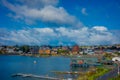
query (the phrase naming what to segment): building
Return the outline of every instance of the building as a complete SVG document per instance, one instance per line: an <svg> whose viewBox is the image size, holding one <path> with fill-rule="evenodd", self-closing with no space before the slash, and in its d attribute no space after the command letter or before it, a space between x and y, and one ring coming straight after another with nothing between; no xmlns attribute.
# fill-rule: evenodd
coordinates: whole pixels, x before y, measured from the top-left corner
<svg viewBox="0 0 120 80"><path fill-rule="evenodd" d="M92 57L81 56L80 57L76 57L71 59L71 67L85 67L96 66L100 66L102 64L98 63L99 62L97 57L94 57L90 56Z"/></svg>
<svg viewBox="0 0 120 80"><path fill-rule="evenodd" d="M48 55L52 54L51 53L51 50L50 49L46 49L45 51L44 49L44 53Z"/></svg>
<svg viewBox="0 0 120 80"><path fill-rule="evenodd" d="M91 55L94 54L94 50L89 48L85 49L84 48L84 53L87 54Z"/></svg>
<svg viewBox="0 0 120 80"><path fill-rule="evenodd" d="M44 50L40 49L39 50L39 54L44 54Z"/></svg>
<svg viewBox="0 0 120 80"><path fill-rule="evenodd" d="M53 50L51 50L51 54L53 55L57 55L59 53L57 51Z"/></svg>
<svg viewBox="0 0 120 80"><path fill-rule="evenodd" d="M51 54L51 50L49 49L44 49L46 50L39 49L39 54L43 55L42 54L50 55Z"/></svg>
<svg viewBox="0 0 120 80"><path fill-rule="evenodd" d="M30 47L30 53L33 54L38 54L39 52L39 47L37 46L34 46Z"/></svg>
<svg viewBox="0 0 120 80"><path fill-rule="evenodd" d="M72 54L74 54L74 55L79 53L79 47L80 46L76 45L74 46L73 46L72 50Z"/></svg>

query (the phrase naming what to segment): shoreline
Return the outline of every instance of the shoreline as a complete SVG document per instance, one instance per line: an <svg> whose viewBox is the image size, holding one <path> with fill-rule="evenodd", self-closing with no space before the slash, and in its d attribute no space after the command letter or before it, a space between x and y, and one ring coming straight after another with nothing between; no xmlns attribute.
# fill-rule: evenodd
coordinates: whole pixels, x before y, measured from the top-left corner
<svg viewBox="0 0 120 80"><path fill-rule="evenodd" d="M46 57L57 56L55 57L59 56L68 57L72 57L69 55L39 55L27 54L20 54L10 53L6 53L4 54L0 54L1 55L9 55L7 56L12 55L10 56L14 55L23 56L36 57Z"/></svg>

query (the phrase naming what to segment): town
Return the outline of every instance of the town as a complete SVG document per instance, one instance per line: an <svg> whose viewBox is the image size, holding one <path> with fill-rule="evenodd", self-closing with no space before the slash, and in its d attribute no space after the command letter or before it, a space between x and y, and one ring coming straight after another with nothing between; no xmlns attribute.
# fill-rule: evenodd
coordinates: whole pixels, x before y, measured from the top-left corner
<svg viewBox="0 0 120 80"><path fill-rule="evenodd" d="M71 59L70 64L69 64L72 70L71 72L68 72L54 71L55 74L60 74L66 76L66 74L77 75L77 76L73 78L73 77L70 79L81 80L107 80L105 79L112 80L116 75L116 79L119 79L119 63L120 62L116 61L120 55L120 44L117 44L113 45L108 45L90 46L81 46L77 45L69 46L52 46L48 45L36 46L23 45L19 46L18 45L12 46L1 45L0 48L0 54L3 55L20 55L24 56L41 57L59 56L67 57ZM83 71L79 70L81 68L85 69L86 67L87 71ZM20 74L20 76L28 75L29 76L29 74ZM35 62L34 60L34 64L37 64L36 60ZM62 79L64 78L60 78L58 79ZM30 75L30 76L35 77L31 75ZM17 76L17 74L14 75ZM44 78L46 78L45 76ZM81 75L83 76L80 76Z"/></svg>
<svg viewBox="0 0 120 80"><path fill-rule="evenodd" d="M12 54L17 55L21 54L22 55L38 55L36 56L45 55L50 55L48 56L53 55L64 55L62 56L67 55L98 55L96 54L106 55L104 54L108 55L106 54L116 56L120 55L120 44L116 44L114 45L108 45L102 46L104 45L96 46L80 46L76 45L70 46L52 46L48 45L38 46L31 46L27 45L17 46L19 45L11 46L1 45L0 48L0 54L7 54L11 55Z"/></svg>

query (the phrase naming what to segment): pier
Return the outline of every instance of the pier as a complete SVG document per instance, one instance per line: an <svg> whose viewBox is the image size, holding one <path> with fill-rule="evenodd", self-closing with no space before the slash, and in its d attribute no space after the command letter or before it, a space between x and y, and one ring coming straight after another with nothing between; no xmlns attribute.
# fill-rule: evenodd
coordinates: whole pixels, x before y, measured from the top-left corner
<svg viewBox="0 0 120 80"><path fill-rule="evenodd" d="M64 72L60 71L52 71L53 73L60 74L73 74L71 75L78 74L85 74L82 72L72 72L68 71Z"/></svg>
<svg viewBox="0 0 120 80"><path fill-rule="evenodd" d="M16 76L26 77L30 77L43 79L54 80L60 80L62 79L52 77L46 76L41 76L32 74L28 74L18 73L17 74L13 74L12 77L18 77Z"/></svg>

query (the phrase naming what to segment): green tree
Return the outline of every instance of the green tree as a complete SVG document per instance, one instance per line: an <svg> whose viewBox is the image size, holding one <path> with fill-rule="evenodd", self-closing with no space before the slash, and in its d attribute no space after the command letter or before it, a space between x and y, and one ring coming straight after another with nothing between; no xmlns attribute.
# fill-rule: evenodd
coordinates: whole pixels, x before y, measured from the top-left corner
<svg viewBox="0 0 120 80"><path fill-rule="evenodd" d="M26 53L30 51L30 47L28 45L24 45L20 47L20 51L21 50Z"/></svg>

